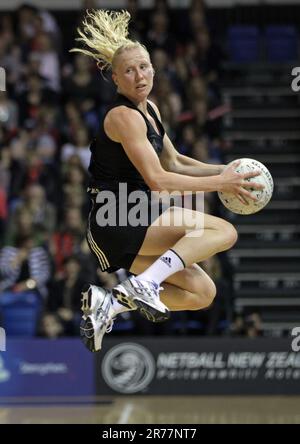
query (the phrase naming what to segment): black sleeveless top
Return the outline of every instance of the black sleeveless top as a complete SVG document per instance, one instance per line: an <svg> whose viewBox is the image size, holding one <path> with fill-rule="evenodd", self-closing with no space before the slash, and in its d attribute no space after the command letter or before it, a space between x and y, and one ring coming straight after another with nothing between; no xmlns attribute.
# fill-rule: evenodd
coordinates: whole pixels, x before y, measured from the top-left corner
<svg viewBox="0 0 300 444"><path fill-rule="evenodd" d="M152 106L147 102L147 110L154 119L159 130L159 135L142 111L139 110L129 99L122 95L118 94L115 101L107 110L102 120L99 131L95 138L90 145L90 149L92 154L89 167L89 171L91 176L89 184L89 189L95 188L99 189L117 191L120 182L126 182L129 190L133 190L140 189L145 191L149 189L143 178L129 159L122 145L110 139L106 134L104 130L104 120L107 113L112 109L118 106L125 106L137 110L142 116L147 126L147 137L159 157L163 148L163 139L165 131Z"/></svg>

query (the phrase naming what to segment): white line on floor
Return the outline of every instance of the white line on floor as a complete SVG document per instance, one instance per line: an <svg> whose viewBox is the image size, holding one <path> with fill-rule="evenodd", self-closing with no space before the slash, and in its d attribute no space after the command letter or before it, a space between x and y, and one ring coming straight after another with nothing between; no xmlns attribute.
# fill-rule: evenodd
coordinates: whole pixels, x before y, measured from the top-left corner
<svg viewBox="0 0 300 444"><path fill-rule="evenodd" d="M125 405L124 410L123 410L117 423L118 424L127 424L131 414L133 410L133 404L129 403Z"/></svg>

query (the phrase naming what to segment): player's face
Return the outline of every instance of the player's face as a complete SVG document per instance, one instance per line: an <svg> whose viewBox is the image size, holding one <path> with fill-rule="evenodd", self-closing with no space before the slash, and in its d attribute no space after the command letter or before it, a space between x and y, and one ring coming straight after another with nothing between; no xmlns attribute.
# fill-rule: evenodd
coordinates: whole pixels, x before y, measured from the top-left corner
<svg viewBox="0 0 300 444"><path fill-rule="evenodd" d="M125 95L133 101L139 103L147 98L153 86L153 68L148 53L142 48L131 48L133 49L124 50L117 58L115 70L113 74L113 78L117 86L120 93Z"/></svg>

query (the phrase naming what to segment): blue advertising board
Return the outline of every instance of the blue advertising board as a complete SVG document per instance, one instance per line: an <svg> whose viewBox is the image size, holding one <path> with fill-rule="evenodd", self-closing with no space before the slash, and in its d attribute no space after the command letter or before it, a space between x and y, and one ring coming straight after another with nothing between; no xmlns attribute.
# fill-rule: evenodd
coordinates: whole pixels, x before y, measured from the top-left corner
<svg viewBox="0 0 300 444"><path fill-rule="evenodd" d="M85 349L79 339L62 339L58 340L36 339L25 339L21 340L8 338L6 344L6 351L0 352L0 398L12 396L16 397L25 396L89 396L95 394L94 377L94 359L92 354Z"/></svg>

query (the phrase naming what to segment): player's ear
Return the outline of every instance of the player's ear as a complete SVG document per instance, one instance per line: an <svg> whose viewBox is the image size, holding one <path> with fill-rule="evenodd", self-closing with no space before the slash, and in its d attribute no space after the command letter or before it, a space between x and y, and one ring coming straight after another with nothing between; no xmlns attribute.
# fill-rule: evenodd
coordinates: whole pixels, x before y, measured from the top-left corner
<svg viewBox="0 0 300 444"><path fill-rule="evenodd" d="M118 83L116 74L113 72L112 75L112 79L116 85L117 87L118 85Z"/></svg>

